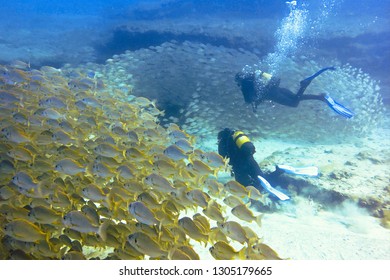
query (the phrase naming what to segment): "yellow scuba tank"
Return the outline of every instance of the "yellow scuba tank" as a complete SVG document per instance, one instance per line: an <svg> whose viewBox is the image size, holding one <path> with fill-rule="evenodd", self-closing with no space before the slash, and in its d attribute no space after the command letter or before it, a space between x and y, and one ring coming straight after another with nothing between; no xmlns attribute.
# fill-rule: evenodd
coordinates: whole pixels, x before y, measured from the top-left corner
<svg viewBox="0 0 390 280"><path fill-rule="evenodd" d="M272 74L267 73L260 70L256 70L255 72L255 76L258 81L260 78L263 82L263 83L267 84L271 79L272 78Z"/></svg>
<svg viewBox="0 0 390 280"><path fill-rule="evenodd" d="M272 76L271 74L265 72L261 72L263 73L261 74L263 78L264 78L268 81L271 80Z"/></svg>
<svg viewBox="0 0 390 280"><path fill-rule="evenodd" d="M241 131L235 131L233 135L232 136L234 141L238 148L241 148L242 145L248 142L250 142L250 139Z"/></svg>

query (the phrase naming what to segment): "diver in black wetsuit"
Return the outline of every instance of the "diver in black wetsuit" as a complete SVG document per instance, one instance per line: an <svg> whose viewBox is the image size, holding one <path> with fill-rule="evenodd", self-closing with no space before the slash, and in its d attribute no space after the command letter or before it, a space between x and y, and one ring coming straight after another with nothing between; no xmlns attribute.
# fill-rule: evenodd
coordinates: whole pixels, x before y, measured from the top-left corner
<svg viewBox="0 0 390 280"><path fill-rule="evenodd" d="M255 152L255 147L244 133L240 131L234 131L228 128L226 128L218 133L218 151L221 156L229 159L229 163L232 167L235 180L246 187L249 186L253 186L262 191L266 191L270 193L280 201L291 199L285 194L271 186L276 186L280 184L279 176L284 173L295 175L309 176L313 177L318 176L318 168L314 166L302 167L294 167L283 164L276 165L276 170L270 173L263 173L253 156Z"/></svg>
<svg viewBox="0 0 390 280"><path fill-rule="evenodd" d="M229 163L232 167L235 178L236 181L245 186L253 186L260 190L262 190L260 182L257 177L258 176L264 177L268 181L273 184L279 175L285 172L276 166L276 170L274 172L267 174L263 173L253 156L255 152L255 146L243 132L239 131L234 131L228 128L226 128L218 133L218 153L223 157L229 158Z"/></svg>
<svg viewBox="0 0 390 280"><path fill-rule="evenodd" d="M305 90L309 86L313 79L325 71L330 70L335 70L335 67L327 67L322 69L316 73L300 82L300 87L297 93L295 94L288 89L279 87L280 83L280 79L274 77L270 74L258 70L254 70L251 66L246 65L242 70L242 71L236 74L235 79L243 94L245 102L251 104L254 112L256 111L258 104L266 100L273 101L282 105L293 107L297 107L302 100L319 100L325 102L337 113L347 118L351 118L354 114L354 113L334 100L328 95L323 93L316 95L308 94L304 95Z"/></svg>

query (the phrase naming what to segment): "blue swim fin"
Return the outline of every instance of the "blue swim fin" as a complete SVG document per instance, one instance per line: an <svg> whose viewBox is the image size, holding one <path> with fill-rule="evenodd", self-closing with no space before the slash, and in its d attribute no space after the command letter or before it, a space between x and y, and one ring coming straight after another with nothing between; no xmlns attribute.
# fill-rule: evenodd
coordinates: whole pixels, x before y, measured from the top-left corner
<svg viewBox="0 0 390 280"><path fill-rule="evenodd" d="M318 176L318 167L314 166L302 167L294 167L286 165L277 165L278 168L282 170L288 174L297 175L307 176L311 176L313 177Z"/></svg>
<svg viewBox="0 0 390 280"><path fill-rule="evenodd" d="M324 72L328 70L336 70L336 68L332 66L333 67L326 67L320 70L314 74L306 78L300 82L301 87L303 86L307 87L311 82L312 80Z"/></svg>
<svg viewBox="0 0 390 280"><path fill-rule="evenodd" d="M328 95L325 95L324 97L326 101L330 108L334 110L337 113L343 116L343 117L350 118L354 116L354 113L342 105L337 102L332 98Z"/></svg>
<svg viewBox="0 0 390 280"><path fill-rule="evenodd" d="M291 198L278 190L272 187L268 181L264 178L260 176L258 176L258 178L261 184L264 188L266 190L270 193L277 197L278 198L283 201L288 200Z"/></svg>

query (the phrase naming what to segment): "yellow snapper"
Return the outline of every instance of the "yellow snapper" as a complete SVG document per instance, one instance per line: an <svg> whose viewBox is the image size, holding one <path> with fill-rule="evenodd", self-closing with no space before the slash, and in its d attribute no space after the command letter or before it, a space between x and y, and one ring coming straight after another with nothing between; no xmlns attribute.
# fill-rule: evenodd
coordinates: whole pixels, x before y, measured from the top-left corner
<svg viewBox="0 0 390 280"><path fill-rule="evenodd" d="M175 145L182 149L185 153L189 153L193 151L194 148L193 147L191 143L186 139L180 139L176 141L175 140Z"/></svg>
<svg viewBox="0 0 390 280"><path fill-rule="evenodd" d="M177 248L173 248L169 253L168 258L170 260L191 260L191 257L186 254L186 253L181 250Z"/></svg>
<svg viewBox="0 0 390 280"><path fill-rule="evenodd" d="M220 209L211 203L209 203L207 207L204 210L203 208L203 213L208 217L211 219L221 223L225 222L226 218L222 215L222 213L221 209Z"/></svg>
<svg viewBox="0 0 390 280"><path fill-rule="evenodd" d="M16 175L12 178L12 182L17 186L23 189L28 191L33 189L34 190L38 190L38 188L39 184L35 182L34 181L32 177L28 174L22 171L17 172L19 173L14 174Z"/></svg>
<svg viewBox="0 0 390 280"><path fill-rule="evenodd" d="M112 170L106 165L102 163L95 162L92 167L92 171L93 175L104 178L114 177L116 174L117 173L113 170Z"/></svg>
<svg viewBox="0 0 390 280"><path fill-rule="evenodd" d="M272 248L267 245L263 243L257 243L250 247L250 248L253 253L259 255L263 256L265 259L270 260L281 260L281 259L278 255Z"/></svg>
<svg viewBox="0 0 390 280"><path fill-rule="evenodd" d="M156 258L160 257L164 257L168 255L168 252L161 249L160 245L150 237L146 234L141 232L137 232L132 234L127 237L128 242L138 251L143 254Z"/></svg>
<svg viewBox="0 0 390 280"><path fill-rule="evenodd" d="M173 162L171 162L165 159L159 159L153 162L153 171L157 172L165 176L172 176L177 173L176 166Z"/></svg>
<svg viewBox="0 0 390 280"><path fill-rule="evenodd" d="M34 160L35 156L31 151L23 147L19 146L16 146L7 152L7 155L13 158L13 159L25 162L31 162Z"/></svg>
<svg viewBox="0 0 390 280"><path fill-rule="evenodd" d="M186 153L180 148L176 145L175 144L168 146L163 152L164 156L165 155L171 159L177 161L183 159L187 159L188 157Z"/></svg>
<svg viewBox="0 0 390 280"><path fill-rule="evenodd" d="M208 233L207 235L203 233L202 232L202 231L195 223L191 218L187 217L184 217L178 220L178 224L183 228L186 234L195 240L199 242L204 242L206 247L208 240Z"/></svg>
<svg viewBox="0 0 390 280"><path fill-rule="evenodd" d="M198 254L196 253L192 247L187 245L182 245L184 246L180 246L177 248L186 254L186 255L190 257L191 260L200 260L200 258Z"/></svg>
<svg viewBox="0 0 390 280"><path fill-rule="evenodd" d="M187 192L186 193L186 197L190 200L192 201L199 206L203 208L206 208L210 199L210 196L209 196L205 193L202 191L198 189L194 189Z"/></svg>
<svg viewBox="0 0 390 280"><path fill-rule="evenodd" d="M27 135L20 129L13 126L9 126L2 129L1 132L5 137L8 140L15 143L22 143L31 142L31 140L28 135Z"/></svg>
<svg viewBox="0 0 390 280"><path fill-rule="evenodd" d="M95 153L96 153L99 155L107 157L116 157L122 154L122 151L121 151L116 147L110 144L106 143L102 143L100 144L94 148Z"/></svg>
<svg viewBox="0 0 390 280"><path fill-rule="evenodd" d="M176 188L174 188L168 180L162 176L155 173L153 173L144 178L144 182L148 185L161 192L168 193L176 192Z"/></svg>
<svg viewBox="0 0 390 280"><path fill-rule="evenodd" d="M158 201L158 197L152 192L143 192L137 196L137 201L143 202L146 205L150 208L153 209L159 209L161 206Z"/></svg>
<svg viewBox="0 0 390 280"><path fill-rule="evenodd" d="M248 190L241 184L234 180L231 180L225 184L225 189L231 193L232 194L239 197L247 197L248 195Z"/></svg>
<svg viewBox="0 0 390 280"><path fill-rule="evenodd" d="M42 224L49 224L58 223L62 217L61 218L61 213L58 212L54 210L44 206L36 206L31 209L28 215L30 219L34 222L36 222Z"/></svg>
<svg viewBox="0 0 390 280"><path fill-rule="evenodd" d="M67 106L63 100L58 97L54 96L53 96L51 97L50 97L43 99L39 101L39 106L47 108L60 108L64 109L68 107Z"/></svg>
<svg viewBox="0 0 390 280"><path fill-rule="evenodd" d="M249 209L248 209L247 205L243 204L239 205L238 205L231 210L231 213L240 219L245 221L250 222L254 221L257 223L260 228L261 226L261 220L263 216L262 214L255 216L251 210Z"/></svg>
<svg viewBox="0 0 390 280"><path fill-rule="evenodd" d="M103 190L96 185L94 184L89 184L82 189L82 193L86 198L90 199L95 202L102 202L107 200L107 196L103 191Z"/></svg>
<svg viewBox="0 0 390 280"><path fill-rule="evenodd" d="M238 197L233 195L232 195L225 197L223 200L223 202L227 205L232 208L237 207L235 206L243 204L245 203L241 200L242 199Z"/></svg>
<svg viewBox="0 0 390 280"><path fill-rule="evenodd" d="M201 155L202 159L205 159L210 166L216 168L220 168L225 166L226 164L226 162L224 158L220 155L214 152L208 152Z"/></svg>
<svg viewBox="0 0 390 280"><path fill-rule="evenodd" d="M57 111L54 109L50 108L46 108L46 109L42 111L42 116L49 119L56 120L64 119L66 118L65 115L61 114Z"/></svg>
<svg viewBox="0 0 390 280"><path fill-rule="evenodd" d="M253 186L247 186L246 188L248 191L248 197L252 199L261 201L262 202L264 201L265 195L261 194L259 190Z"/></svg>
<svg viewBox="0 0 390 280"><path fill-rule="evenodd" d="M240 224L234 221L227 221L229 222L222 223L218 223L218 227L222 230L222 232L232 239L237 241L242 244L246 242L249 243L249 240L247 236L245 231Z"/></svg>
<svg viewBox="0 0 390 280"><path fill-rule="evenodd" d="M81 233L92 233L90 232L97 233L104 241L106 238L106 231L109 224L109 223L105 221L99 226L94 226L92 221L83 213L79 211L75 210L73 210L64 215L64 216L62 221L65 226L69 228L77 231Z"/></svg>
<svg viewBox="0 0 390 280"><path fill-rule="evenodd" d="M200 174L201 175L205 175L214 174L215 177L217 177L218 170L213 170L211 167L199 160L191 160L191 164L190 162L187 166L188 170L196 172Z"/></svg>
<svg viewBox="0 0 390 280"><path fill-rule="evenodd" d="M156 225L160 224L160 221L156 219L154 213L143 203L139 201L138 201L130 203L129 207L129 213L138 221L147 225Z"/></svg>
<svg viewBox="0 0 390 280"><path fill-rule="evenodd" d="M15 219L4 226L4 232L8 235L17 240L28 242L35 242L39 240L44 240L48 238L47 234L42 231L39 227L32 223L28 221L21 219Z"/></svg>
<svg viewBox="0 0 390 280"><path fill-rule="evenodd" d="M75 175L80 173L84 173L86 170L87 169L74 160L69 158L65 158L57 162L55 166L55 170L68 175Z"/></svg>
<svg viewBox="0 0 390 280"><path fill-rule="evenodd" d="M218 242L213 245L213 246L209 248L209 250L212 256L217 260L228 260L241 259L245 259L245 252L246 248L244 246L240 251L236 251L232 246L223 241L218 241Z"/></svg>

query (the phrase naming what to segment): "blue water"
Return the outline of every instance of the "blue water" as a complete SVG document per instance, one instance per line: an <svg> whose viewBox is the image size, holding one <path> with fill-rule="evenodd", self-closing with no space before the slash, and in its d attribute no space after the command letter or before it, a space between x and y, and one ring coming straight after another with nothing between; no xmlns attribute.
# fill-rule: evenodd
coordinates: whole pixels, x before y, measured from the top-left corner
<svg viewBox="0 0 390 280"><path fill-rule="evenodd" d="M141 21L152 22L156 20L176 20L185 22L190 19L195 19L203 24L211 19L223 22L238 20L245 24L252 19L268 19L279 29L291 11L285 1L254 0L230 1L191 0L159 1L111 0L82 1L72 0L66 1L22 0L6 1L2 0L0 15L0 63L7 63L15 59L30 61L34 66L49 65L60 67L67 63L101 62L115 54L123 52L130 47L125 45L109 44L115 29L132 21ZM297 1L297 9L305 12L304 25L305 29L291 39L293 47L283 55L303 55L302 51L298 52L294 49L313 49L320 54L325 50L343 63L348 63L369 73L376 79L381 81L385 88L384 99L388 101L390 83L387 77L390 70L390 53L389 49L390 31L387 18L390 13L390 0L373 1L335 0ZM276 35L260 49L262 56L266 52L276 52L281 42ZM332 40L325 40L330 29L335 27L342 32ZM343 25L347 33L351 24L361 31L356 36L343 33ZM141 43L134 47L142 47ZM109 49L103 47L109 45Z"/></svg>

